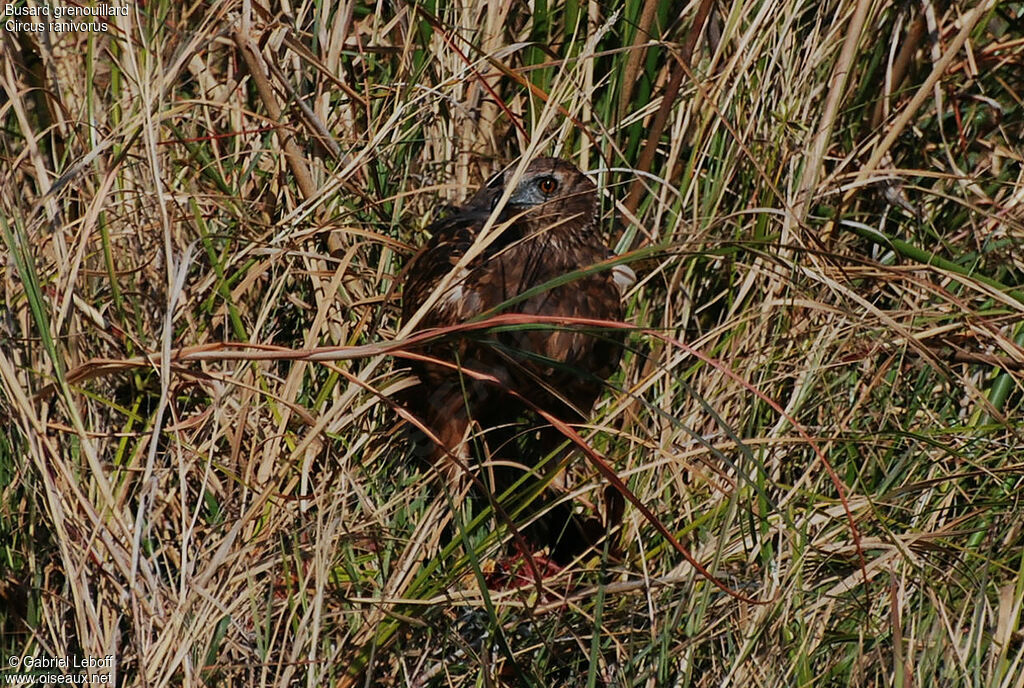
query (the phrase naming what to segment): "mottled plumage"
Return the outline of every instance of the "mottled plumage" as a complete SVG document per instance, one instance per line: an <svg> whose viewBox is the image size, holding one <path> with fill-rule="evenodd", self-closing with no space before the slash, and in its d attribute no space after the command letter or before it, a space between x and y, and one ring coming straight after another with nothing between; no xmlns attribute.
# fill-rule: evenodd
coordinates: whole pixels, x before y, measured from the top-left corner
<svg viewBox="0 0 1024 688"><path fill-rule="evenodd" d="M460 324L497 307L526 291L609 259L612 254L600 237L596 186L572 164L552 157L531 161L493 225L501 232L478 256L462 267L417 325L418 330ZM614 333L545 327L453 337L424 349L424 353L497 378L505 386L561 419L576 423L587 419L606 379L616 370L622 345ZM413 368L423 384L411 394L407 405L437 436L442 444L431 452L435 461L450 453L467 458L470 452L463 440L472 421L481 426L490 454L527 464L547 453L565 438L549 427L531 435L537 451L523 450L524 442L515 440L516 424L532 414L496 385L474 381L449 367L419 362ZM402 320L408 322L476 241L513 176L514 169L494 178L454 214L430 227L431 239L409 264L403 297ZM621 293L633 276L627 268L618 267L586 275L532 295L501 311L505 313L622 320Z"/></svg>

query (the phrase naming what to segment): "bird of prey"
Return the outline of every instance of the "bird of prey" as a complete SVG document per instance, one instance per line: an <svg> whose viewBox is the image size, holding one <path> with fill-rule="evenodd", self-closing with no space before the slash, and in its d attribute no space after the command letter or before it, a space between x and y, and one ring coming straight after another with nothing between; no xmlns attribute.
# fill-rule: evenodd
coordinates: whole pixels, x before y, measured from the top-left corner
<svg viewBox="0 0 1024 688"><path fill-rule="evenodd" d="M458 325L490 312L622 321L622 294L636 279L630 269L620 265L578 274L614 257L600 235L597 186L575 166L561 159L544 157L532 160L517 179L514 168L493 178L456 212L428 228L432 238L407 266L402 308L402 322L408 322L433 295L435 300L415 327L420 330ZM421 383L407 400L407 407L438 438L431 450L431 460L439 462L487 456L529 465L558 448L566 440L560 432L538 420L530 403L568 423L586 421L605 383L618 366L622 347L621 334L551 324L543 326L464 333L437 340L420 351L431 360L413 362L413 368ZM570 558L586 546L558 544L555 532L549 538L554 560ZM484 249L467 262L462 261L491 219ZM474 424L482 431L475 440L467 437ZM488 377L487 381L460 371L471 371ZM441 294L433 294L447 280Z"/></svg>

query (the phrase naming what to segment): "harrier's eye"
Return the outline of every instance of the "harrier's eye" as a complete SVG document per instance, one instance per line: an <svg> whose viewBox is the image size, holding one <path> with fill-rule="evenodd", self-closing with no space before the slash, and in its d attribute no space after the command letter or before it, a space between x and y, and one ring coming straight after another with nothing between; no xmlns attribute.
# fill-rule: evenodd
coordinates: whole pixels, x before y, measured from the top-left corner
<svg viewBox="0 0 1024 688"><path fill-rule="evenodd" d="M552 194L558 189L558 182L552 177L544 177L539 181L538 186L541 192L548 196Z"/></svg>

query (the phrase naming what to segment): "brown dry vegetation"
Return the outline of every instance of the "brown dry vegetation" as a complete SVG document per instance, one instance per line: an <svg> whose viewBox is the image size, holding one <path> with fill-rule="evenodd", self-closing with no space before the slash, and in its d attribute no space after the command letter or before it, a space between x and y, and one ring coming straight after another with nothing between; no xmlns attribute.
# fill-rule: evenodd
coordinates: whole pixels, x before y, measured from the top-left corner
<svg viewBox="0 0 1024 688"><path fill-rule="evenodd" d="M782 1L589 3L271 3L138 1L105 32L50 34L0 30L0 289L0 656L114 656L119 686L552 686L1024 686L1024 429L1024 4L1017 2ZM499 591L482 584L510 529L480 504L458 502L418 460L388 399L413 382L388 344L406 335L397 321L400 270L443 204L459 202L488 174L519 155L558 154L593 172L602 189L610 239L641 279L628 296L631 349L582 436L732 596L701 574L632 506L613 534L622 552L596 551L551 578ZM580 451L566 472L573 497L599 510L606 481Z"/></svg>

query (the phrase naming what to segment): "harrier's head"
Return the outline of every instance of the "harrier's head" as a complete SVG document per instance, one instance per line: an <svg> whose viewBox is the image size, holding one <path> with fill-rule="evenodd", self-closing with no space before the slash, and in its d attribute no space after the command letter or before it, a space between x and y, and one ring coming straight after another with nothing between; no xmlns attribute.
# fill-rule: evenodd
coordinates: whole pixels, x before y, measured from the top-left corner
<svg viewBox="0 0 1024 688"><path fill-rule="evenodd" d="M597 189L593 182L572 164L560 159L546 157L533 160L520 177L506 205L505 216L522 225L524 235L548 231L561 232L592 231L598 214ZM514 181L514 168L492 179L477 197L486 196L492 208L497 205L505 187Z"/></svg>

